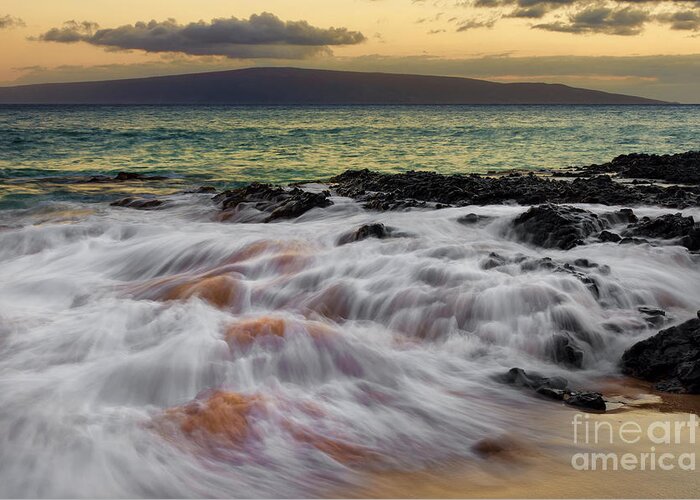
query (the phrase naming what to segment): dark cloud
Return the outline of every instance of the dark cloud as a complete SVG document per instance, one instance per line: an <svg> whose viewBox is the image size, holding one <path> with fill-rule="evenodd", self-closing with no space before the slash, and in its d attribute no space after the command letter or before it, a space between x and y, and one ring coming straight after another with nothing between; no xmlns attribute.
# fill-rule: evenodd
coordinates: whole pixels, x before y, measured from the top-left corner
<svg viewBox="0 0 700 500"><path fill-rule="evenodd" d="M646 23L654 20L666 25L675 30L698 30L698 13L691 8L700 9L700 0L609 0L606 4L605 0L469 0L455 2L456 7L473 7L492 10L498 18L520 18L541 19L552 13L566 9L568 20L564 22L559 20L537 24L533 28L576 34L602 33L620 35L635 35L642 32ZM659 10L665 11L658 15Z"/></svg>
<svg viewBox="0 0 700 500"><path fill-rule="evenodd" d="M646 11L629 7L615 9L601 6L594 6L586 8L571 15L567 22L560 22L537 24L532 28L554 31L572 33L601 33L624 36L637 35L642 31L646 22L650 20L650 14Z"/></svg>
<svg viewBox="0 0 700 500"><path fill-rule="evenodd" d="M293 59L307 57L329 51L328 46L357 44L365 40L364 34L343 28L317 28L304 21L283 21L271 13L264 13L252 16L248 19L228 18L215 19L210 22L203 21L181 25L174 20L142 22L111 29L100 29L95 23L69 21L59 28L54 28L39 36L37 40L64 43L83 42L112 49L135 50L163 53L180 53L192 55L218 55L233 58L276 58Z"/></svg>
<svg viewBox="0 0 700 500"><path fill-rule="evenodd" d="M530 7L522 8L518 8L509 13L507 17L524 18L542 18L548 11L547 5L541 4Z"/></svg>
<svg viewBox="0 0 700 500"><path fill-rule="evenodd" d="M23 20L19 18L8 15L3 15L5 16L0 16L0 29L7 29L26 26Z"/></svg>
<svg viewBox="0 0 700 500"><path fill-rule="evenodd" d="M700 5L700 0L614 0L621 3L644 4L670 5L682 4L687 5Z"/></svg>
<svg viewBox="0 0 700 500"><path fill-rule="evenodd" d="M83 41L87 41L99 27L97 23L87 22L89 21L78 22L74 20L70 20L65 22L61 28L53 28L38 37L39 40L66 43L73 43Z"/></svg>
<svg viewBox="0 0 700 500"><path fill-rule="evenodd" d="M483 28L492 28L498 19L484 20L476 20L472 19L463 21L459 24L456 31L459 32L463 32L474 29Z"/></svg>
<svg viewBox="0 0 700 500"><path fill-rule="evenodd" d="M700 12L697 10L687 10L683 11L679 11L671 13L660 14L657 18L657 20L663 23L669 24L671 29L676 30L681 30L700 31Z"/></svg>

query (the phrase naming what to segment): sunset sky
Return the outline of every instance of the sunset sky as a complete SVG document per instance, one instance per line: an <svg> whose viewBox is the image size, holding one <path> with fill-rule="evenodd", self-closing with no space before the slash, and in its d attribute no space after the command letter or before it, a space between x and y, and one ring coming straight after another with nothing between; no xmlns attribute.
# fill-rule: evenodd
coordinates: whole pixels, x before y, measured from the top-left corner
<svg viewBox="0 0 700 500"><path fill-rule="evenodd" d="M554 82L683 102L700 102L700 0L691 1L501 0L93 0L2 0L0 7L0 85L122 78L272 65L463 76L500 81L535 81Z"/></svg>

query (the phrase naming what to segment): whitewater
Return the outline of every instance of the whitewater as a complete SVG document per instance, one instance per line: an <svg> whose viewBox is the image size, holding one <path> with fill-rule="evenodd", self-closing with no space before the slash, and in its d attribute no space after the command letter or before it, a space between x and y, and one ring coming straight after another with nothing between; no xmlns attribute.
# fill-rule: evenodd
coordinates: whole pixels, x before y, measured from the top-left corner
<svg viewBox="0 0 700 500"><path fill-rule="evenodd" d="M332 207L311 210L295 220L265 224L217 221L219 210L205 193L168 195L168 209L140 211L100 203L54 202L0 213L0 497L324 497L362 482L369 472L419 470L455 461L479 463L478 443L508 435L546 444L549 414L570 418L571 409L530 396L499 382L496 377L514 366L563 377L584 388L618 375L617 361L626 348L658 331L637 309L642 306L665 309L669 325L695 316L700 299L699 258L680 246L622 245L593 241L568 251L535 248L517 241L510 231L512 220L528 206L486 206L376 213L347 198L334 196ZM566 368L552 361L550 339L565 330L584 347L583 369ZM583 258L598 265L585 271L595 281L597 293L574 275L518 263L547 257L563 265ZM396 236L337 245L340 236L366 223L382 223L396 230ZM637 216L667 214L667 208L635 207ZM578 205L601 215L617 207ZM459 217L472 213L483 216L475 224L464 224ZM493 267L487 263L495 251L507 264ZM700 219L698 208L682 212Z"/></svg>

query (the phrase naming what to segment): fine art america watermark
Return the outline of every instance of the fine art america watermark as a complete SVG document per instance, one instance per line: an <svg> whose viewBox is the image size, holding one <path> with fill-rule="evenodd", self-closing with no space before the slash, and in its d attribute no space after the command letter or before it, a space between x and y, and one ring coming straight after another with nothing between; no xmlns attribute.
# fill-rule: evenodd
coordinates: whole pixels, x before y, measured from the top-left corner
<svg viewBox="0 0 700 500"><path fill-rule="evenodd" d="M591 419L589 415L578 413L573 417L573 443L578 446L582 446L587 450L572 454L571 465L574 469L581 471L609 470L646 471L696 470L696 455L695 451L696 433L699 424L696 415L692 414L686 420L660 420L642 423L632 420L625 420L615 425L611 422ZM611 448L624 451L612 452Z"/></svg>

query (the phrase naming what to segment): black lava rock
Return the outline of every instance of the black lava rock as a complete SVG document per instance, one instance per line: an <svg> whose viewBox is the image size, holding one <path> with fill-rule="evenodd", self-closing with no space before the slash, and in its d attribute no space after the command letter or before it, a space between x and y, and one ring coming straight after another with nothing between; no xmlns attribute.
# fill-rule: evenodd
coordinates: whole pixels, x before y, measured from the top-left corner
<svg viewBox="0 0 700 500"><path fill-rule="evenodd" d="M131 197L127 197L110 203L111 206L125 207L134 209L145 210L157 208L162 206L164 202L162 200L154 199L141 198Z"/></svg>
<svg viewBox="0 0 700 500"><path fill-rule="evenodd" d="M326 191L319 193L315 193L296 188L289 190L267 184L253 183L245 187L226 191L215 196L213 200L221 205L223 211L228 212L234 211L242 205L251 207L263 213L268 215L262 218L262 222L269 222L280 219L288 219L295 218L313 208L319 207L323 208L332 205L332 201L329 199L330 193Z"/></svg>
<svg viewBox="0 0 700 500"><path fill-rule="evenodd" d="M164 176L153 176L132 172L118 172L115 177L110 177L103 175L97 175L89 178L87 182L92 183L107 183L114 182L137 181L167 180L168 178Z"/></svg>
<svg viewBox="0 0 700 500"><path fill-rule="evenodd" d="M700 151L691 151L684 153L669 155L639 154L631 154L618 156L609 163L584 167L581 171L586 174L615 173L621 177L639 179L648 179L687 184L700 184Z"/></svg>
<svg viewBox="0 0 700 500"><path fill-rule="evenodd" d="M599 240L603 242L608 242L619 243L622 239L622 237L615 233L606 230L601 232L598 236Z"/></svg>
<svg viewBox="0 0 700 500"><path fill-rule="evenodd" d="M611 224L619 224L624 223L629 224L638 222L638 218L634 213L632 209L626 208L613 212L606 213L600 216Z"/></svg>
<svg viewBox="0 0 700 500"><path fill-rule="evenodd" d="M500 382L533 391L536 394L548 399L565 402L567 405L591 411L606 411L605 401L601 394L593 392L587 392L573 391L568 388L568 381L561 377L546 377L534 372L527 373L523 370L519 368L512 368L505 374L501 375L496 378Z"/></svg>
<svg viewBox="0 0 700 500"><path fill-rule="evenodd" d="M606 411L606 406L605 401L600 393L590 392L582 392L578 393L574 393L569 397L565 401L567 405L587 410L598 411Z"/></svg>
<svg viewBox="0 0 700 500"><path fill-rule="evenodd" d="M508 259L492 251L488 256L480 262L480 267L485 270L497 268L509 264L519 264L521 272L533 272L544 270L551 272L564 273L571 275L586 285L594 297L599 298L599 290L598 283L593 275L579 269L583 269L587 271L594 270L601 274L609 274L610 270L608 266L601 266L586 259L579 259L575 260L571 263L564 263L555 261L549 257L545 257L536 259L530 258L520 255L514 258Z"/></svg>
<svg viewBox="0 0 700 500"><path fill-rule="evenodd" d="M597 215L585 210L569 206L562 206L550 204L544 204L530 209L516 218L513 224L516 235L522 240L546 248L558 248L564 250L568 250L583 243L583 239L595 233L599 232L604 228L604 224Z"/></svg>
<svg viewBox="0 0 700 500"><path fill-rule="evenodd" d="M692 251L700 250L700 226L696 224L692 216L683 217L681 213L667 214L652 219L648 217L642 218L638 224L630 226L624 235L633 236L640 236L651 238L668 239L687 248Z"/></svg>
<svg viewBox="0 0 700 500"><path fill-rule="evenodd" d="M500 381L507 384L534 390L545 388L559 390L566 390L568 386L568 381L561 377L545 377L538 373L534 372L528 373L524 370L520 368L513 368L499 378Z"/></svg>
<svg viewBox="0 0 700 500"><path fill-rule="evenodd" d="M700 187L670 187L625 185L595 171L591 171L592 177L577 178L571 182L567 180L558 180L532 174L525 175L516 173L501 176L461 175L443 175L431 172L411 171L399 174L376 173L365 169L347 171L330 179L339 195L350 197L364 204L366 208L374 210L402 210L408 208L444 205L453 206L482 205L512 203L531 205L546 203L598 203L608 205L656 205L681 208L700 205ZM623 210L610 216L620 219L630 219L635 215Z"/></svg>
<svg viewBox="0 0 700 500"><path fill-rule="evenodd" d="M491 219L491 217L470 213L463 216L457 217L457 222L464 225L471 225L476 224L480 222L487 221Z"/></svg>
<svg viewBox="0 0 700 500"><path fill-rule="evenodd" d="M657 388L664 391L700 394L700 317L686 322L682 324L662 331L650 338L636 344L625 352L621 360L622 373L638 378L656 383Z"/></svg>
<svg viewBox="0 0 700 500"><path fill-rule="evenodd" d="M581 368L583 365L583 360L584 352L574 339L567 335L563 334L557 334L551 338L546 349L555 363L574 368Z"/></svg>
<svg viewBox="0 0 700 500"><path fill-rule="evenodd" d="M341 236L338 240L337 245L339 246L354 242L360 241L369 238L374 238L381 239L389 237L393 233L391 229L380 223L369 224L363 225L352 231Z"/></svg>

